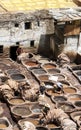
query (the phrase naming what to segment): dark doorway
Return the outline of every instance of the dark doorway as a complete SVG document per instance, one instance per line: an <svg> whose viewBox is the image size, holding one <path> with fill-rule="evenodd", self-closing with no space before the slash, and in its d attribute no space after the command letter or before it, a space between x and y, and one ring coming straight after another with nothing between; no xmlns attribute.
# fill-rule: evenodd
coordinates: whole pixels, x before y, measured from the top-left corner
<svg viewBox="0 0 81 130"><path fill-rule="evenodd" d="M17 58L16 51L18 47L17 45L15 46L10 46L10 58L15 61L16 61Z"/></svg>
<svg viewBox="0 0 81 130"><path fill-rule="evenodd" d="M30 47L34 47L34 41L33 39L30 43Z"/></svg>
<svg viewBox="0 0 81 130"><path fill-rule="evenodd" d="M31 22L25 22L25 30L30 29L31 29Z"/></svg>

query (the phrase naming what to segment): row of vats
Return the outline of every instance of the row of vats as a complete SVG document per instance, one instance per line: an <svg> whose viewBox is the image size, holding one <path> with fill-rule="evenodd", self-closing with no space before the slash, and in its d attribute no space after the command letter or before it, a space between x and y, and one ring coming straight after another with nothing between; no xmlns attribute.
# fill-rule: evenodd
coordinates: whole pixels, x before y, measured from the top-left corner
<svg viewBox="0 0 81 130"><path fill-rule="evenodd" d="M76 66L68 67L69 69L73 74L79 81L81 84L81 65L74 65Z"/></svg>
<svg viewBox="0 0 81 130"><path fill-rule="evenodd" d="M42 130L79 130L81 126L81 96L80 92L81 92L79 88L74 86L69 82L67 77L63 73L64 69L59 67L57 64L49 59L43 57L39 55L30 54L26 54L23 58L20 59L22 64L18 64L10 59L0 59L0 97L1 101L0 106L0 129L7 130L20 130L18 129L25 130L29 130L33 129ZM57 82L61 83L63 87L63 91L55 91L54 87ZM68 68L65 69L69 72L74 79L74 75L71 74L74 73L73 66L69 67L72 71L71 73ZM45 115L44 110L48 105L49 110L47 114L48 115ZM45 88L41 94L40 89L40 88L42 84L43 84ZM80 71L80 65L75 66L76 70L79 68L78 71ZM77 83L80 87L80 84L77 80ZM5 103L6 107L3 107Z"/></svg>

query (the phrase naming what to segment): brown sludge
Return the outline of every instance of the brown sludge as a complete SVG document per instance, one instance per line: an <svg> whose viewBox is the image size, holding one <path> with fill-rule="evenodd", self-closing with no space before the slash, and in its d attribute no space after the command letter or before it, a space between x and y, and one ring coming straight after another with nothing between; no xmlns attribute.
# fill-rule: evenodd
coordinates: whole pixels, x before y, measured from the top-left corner
<svg viewBox="0 0 81 130"><path fill-rule="evenodd" d="M24 102L24 100L20 99L12 99L11 98L10 103L15 104L25 103Z"/></svg>
<svg viewBox="0 0 81 130"><path fill-rule="evenodd" d="M57 128L57 125L53 124L49 124L47 125L49 129L52 128Z"/></svg>
<svg viewBox="0 0 81 130"><path fill-rule="evenodd" d="M65 88L63 89L65 93L75 93L76 91L76 89L72 88Z"/></svg>
<svg viewBox="0 0 81 130"><path fill-rule="evenodd" d="M56 66L51 64L45 64L43 67L47 69L57 68L56 67Z"/></svg>
<svg viewBox="0 0 81 130"><path fill-rule="evenodd" d="M37 63L33 62L26 62L25 64L29 66L34 66L39 65Z"/></svg>
<svg viewBox="0 0 81 130"><path fill-rule="evenodd" d="M46 81L49 80L48 77L48 75L43 76L45 75L41 75L40 77L39 75L39 79L42 81Z"/></svg>
<svg viewBox="0 0 81 130"><path fill-rule="evenodd" d="M81 100L79 97L73 97L75 98L70 98L71 101L76 101Z"/></svg>
<svg viewBox="0 0 81 130"><path fill-rule="evenodd" d="M53 96L59 96L59 94L54 92L53 90L47 90L48 95Z"/></svg>
<svg viewBox="0 0 81 130"><path fill-rule="evenodd" d="M0 129L5 129L7 126L4 124L0 124Z"/></svg>

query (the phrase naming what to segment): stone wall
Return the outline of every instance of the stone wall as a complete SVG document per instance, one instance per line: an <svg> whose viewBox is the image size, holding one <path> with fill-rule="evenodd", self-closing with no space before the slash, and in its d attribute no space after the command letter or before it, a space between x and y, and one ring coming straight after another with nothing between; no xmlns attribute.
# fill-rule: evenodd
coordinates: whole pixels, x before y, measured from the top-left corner
<svg viewBox="0 0 81 130"><path fill-rule="evenodd" d="M54 16L50 15L49 10L41 10L36 11L23 13L7 14L0 14L0 45L4 45L4 47L8 47L12 45L16 45L16 42L18 42L24 46L25 47L30 47L32 46L37 48L39 53L46 55L44 56L49 56L50 54L50 37L53 37L54 33L54 22L53 17ZM71 37L67 39L67 45L65 42L61 44L64 44L64 50L65 52L70 50L74 51L78 52L76 51L81 50L78 48L81 48L81 45L79 45L78 45L77 41L77 37ZM29 23L28 28L27 26L25 30L25 23ZM56 43L54 38L54 44L60 44L56 41ZM57 52L58 51L53 49L53 51L57 53ZM81 44L81 42L79 42L80 44ZM52 52L51 54L53 54Z"/></svg>
<svg viewBox="0 0 81 130"><path fill-rule="evenodd" d="M1 45L8 46L15 45L17 41L18 43L19 41L19 43L24 45L26 47L30 47L31 45L31 41L34 41L34 45L35 47L38 46L38 45L40 41L41 35L44 35L45 36L49 34L53 34L54 32L54 22L52 18L50 17L48 17L47 13L49 12L45 11L44 11L42 15L39 11L37 12L33 12L33 13L31 12L26 14L22 13L12 14L13 15L9 14L11 15L7 14L9 15L5 14L7 15L1 15L0 24L0 45L3 44ZM27 23L31 25L26 25L26 26L30 26L31 27L26 27L26 30L25 27L25 23L27 24Z"/></svg>

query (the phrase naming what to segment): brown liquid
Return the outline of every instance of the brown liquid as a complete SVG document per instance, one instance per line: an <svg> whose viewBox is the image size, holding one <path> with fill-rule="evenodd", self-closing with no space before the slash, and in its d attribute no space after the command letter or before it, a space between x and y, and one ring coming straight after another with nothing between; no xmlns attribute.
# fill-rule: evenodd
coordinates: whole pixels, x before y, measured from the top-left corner
<svg viewBox="0 0 81 130"><path fill-rule="evenodd" d="M47 125L49 129L52 128L57 128L57 125L53 124L49 124Z"/></svg>
<svg viewBox="0 0 81 130"><path fill-rule="evenodd" d="M71 101L76 101L81 100L81 98L77 97L70 98Z"/></svg>
<svg viewBox="0 0 81 130"><path fill-rule="evenodd" d="M48 75L44 75L46 76L42 75L38 77L40 78L39 79L42 81L48 81L49 80Z"/></svg>
<svg viewBox="0 0 81 130"><path fill-rule="evenodd" d="M33 66L31 67L36 66L39 65L35 62L26 62L25 64L29 66Z"/></svg>
<svg viewBox="0 0 81 130"><path fill-rule="evenodd" d="M51 64L45 64L43 67L47 69L54 68L56 68L56 66Z"/></svg>
<svg viewBox="0 0 81 130"><path fill-rule="evenodd" d="M48 95L53 96L59 96L59 94L58 93L54 93L54 91L53 90L49 90L47 91Z"/></svg>
<svg viewBox="0 0 81 130"><path fill-rule="evenodd" d="M20 104L24 102L22 99L12 99L11 98L10 103L15 104Z"/></svg>
<svg viewBox="0 0 81 130"><path fill-rule="evenodd" d="M3 129L7 127L5 124L0 124L0 129Z"/></svg>
<svg viewBox="0 0 81 130"><path fill-rule="evenodd" d="M73 88L64 88L64 92L67 93L75 93L77 91Z"/></svg>

